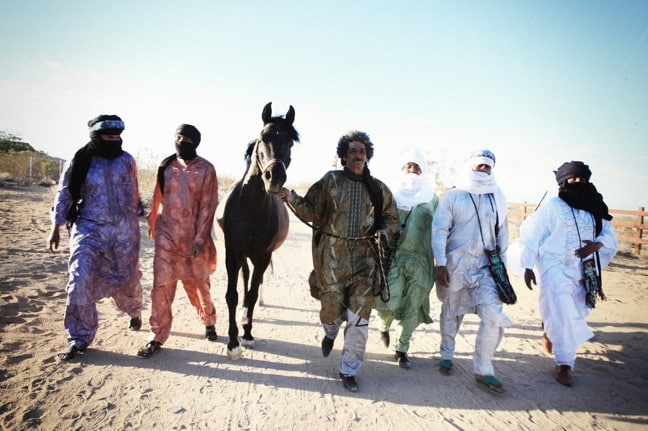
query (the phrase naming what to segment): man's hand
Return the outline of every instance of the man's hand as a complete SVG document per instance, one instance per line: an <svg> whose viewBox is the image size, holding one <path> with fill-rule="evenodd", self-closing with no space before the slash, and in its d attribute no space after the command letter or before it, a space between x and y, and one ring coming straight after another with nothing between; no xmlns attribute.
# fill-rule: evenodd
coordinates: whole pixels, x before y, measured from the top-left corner
<svg viewBox="0 0 648 431"><path fill-rule="evenodd" d="M575 255L582 259L596 252L601 249L603 245L597 242L593 242L589 240L584 240L585 246L576 250Z"/></svg>
<svg viewBox="0 0 648 431"><path fill-rule="evenodd" d="M450 283L450 280L449 273L446 266L437 266L436 269L436 284L444 288L448 288Z"/></svg>
<svg viewBox="0 0 648 431"><path fill-rule="evenodd" d="M524 279L525 283L529 290L533 290L532 283L537 286L536 278L533 270L528 268L526 268L524 274Z"/></svg>
<svg viewBox="0 0 648 431"><path fill-rule="evenodd" d="M60 238L59 226L55 224L56 225L53 225L52 229L48 237L47 242L49 246L49 249L52 254L54 254L56 249L58 249Z"/></svg>
<svg viewBox="0 0 648 431"><path fill-rule="evenodd" d="M200 254L202 252L203 248L203 243L198 241L195 241L192 245L192 258L194 258Z"/></svg>
<svg viewBox="0 0 648 431"><path fill-rule="evenodd" d="M386 243L388 244L388 238L387 231L384 229L380 229L375 232L374 237L376 244L380 244L381 238L382 237L384 237Z"/></svg>
<svg viewBox="0 0 648 431"><path fill-rule="evenodd" d="M284 187L281 191L277 194L278 198L290 204L292 204L293 200L293 195L291 191Z"/></svg>

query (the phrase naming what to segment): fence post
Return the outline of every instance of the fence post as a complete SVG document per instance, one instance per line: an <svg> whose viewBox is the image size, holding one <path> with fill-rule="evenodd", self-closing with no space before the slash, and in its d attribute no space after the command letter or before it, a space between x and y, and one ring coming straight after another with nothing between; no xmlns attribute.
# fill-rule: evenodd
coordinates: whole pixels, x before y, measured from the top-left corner
<svg viewBox="0 0 648 431"><path fill-rule="evenodd" d="M637 217L637 220L638 226L643 225L644 219L643 213L645 209L645 207L639 207L639 212L640 212ZM632 253L636 256L640 256L641 248L641 242L637 241L634 246L634 253ZM639 240L643 239L642 238L642 229L639 227L636 230L636 238Z"/></svg>

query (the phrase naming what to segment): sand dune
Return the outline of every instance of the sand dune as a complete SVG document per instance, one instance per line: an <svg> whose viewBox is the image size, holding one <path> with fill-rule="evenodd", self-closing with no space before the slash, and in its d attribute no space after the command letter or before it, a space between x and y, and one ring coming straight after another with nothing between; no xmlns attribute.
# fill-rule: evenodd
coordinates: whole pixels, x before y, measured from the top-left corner
<svg viewBox="0 0 648 431"><path fill-rule="evenodd" d="M65 344L62 319L65 302L67 243L53 256L46 249L45 240L50 226L47 211L53 199L54 188L0 188L0 428L4 430L40 429L45 430L264 430L268 429L477 430L625 430L648 429L648 261L618 256L603 276L609 300L598 305L589 319L596 336L580 350L575 371L575 386L567 389L553 380L553 360L543 352L536 291L528 291L517 277L513 279L520 303L506 308L515 325L507 331L494 365L507 392L498 397L479 388L472 377L471 353L478 320L468 315L457 343L456 373L448 377L437 373L439 335L437 323L418 328L411 346L412 370L399 369L391 351L381 344L374 321L371 326L366 363L358 377L360 391L354 395L343 388L336 371L341 339L328 359L321 356L317 302L309 296L306 279L310 270L310 231L294 220L288 240L274 256L274 271L266 273L264 293L265 305L256 309L254 325L255 348L246 350L242 360L232 362L226 358L227 325L223 242L218 242L219 266L211 281L218 314L218 342L205 341L202 327L180 287L174 305L175 321L172 335L161 351L148 360L136 358L135 352L147 339L153 248L150 240L142 239L142 267L145 292L144 328L134 333L127 330L128 318L117 311L110 299L99 304L100 328L96 341L84 355L66 364L54 357ZM433 317L441 307L433 295Z"/></svg>

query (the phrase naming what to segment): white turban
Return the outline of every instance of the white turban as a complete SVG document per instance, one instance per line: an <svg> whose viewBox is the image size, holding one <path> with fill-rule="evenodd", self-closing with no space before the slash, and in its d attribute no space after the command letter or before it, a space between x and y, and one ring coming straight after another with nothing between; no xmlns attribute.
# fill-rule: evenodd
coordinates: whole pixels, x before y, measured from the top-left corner
<svg viewBox="0 0 648 431"><path fill-rule="evenodd" d="M467 161L468 166L472 167L477 165L484 164L494 168L496 159L494 153L487 149L481 149L471 152L471 153Z"/></svg>
<svg viewBox="0 0 648 431"><path fill-rule="evenodd" d="M420 204L430 202L435 195L435 189L430 179L425 174L427 163L422 153L417 149L411 149L402 153L399 158L400 175L391 188L398 208L402 210L408 211ZM418 165L421 171L420 175L413 173L405 173L401 170L410 162Z"/></svg>
<svg viewBox="0 0 648 431"><path fill-rule="evenodd" d="M409 149L402 153L400 157L400 165L401 169L405 167L406 164L412 162L417 164L421 170L422 175L426 171L427 165L425 158L421 152L417 149Z"/></svg>

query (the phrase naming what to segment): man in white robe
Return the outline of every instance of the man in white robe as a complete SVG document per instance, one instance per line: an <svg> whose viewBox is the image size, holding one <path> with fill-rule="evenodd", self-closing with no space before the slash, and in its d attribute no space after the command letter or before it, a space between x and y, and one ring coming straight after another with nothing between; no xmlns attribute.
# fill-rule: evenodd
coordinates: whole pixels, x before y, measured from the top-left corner
<svg viewBox="0 0 648 431"><path fill-rule="evenodd" d="M559 188L559 196L551 199L524 222L520 229L520 263L524 270L525 283L530 289L536 281L535 273L539 273L540 291L539 298L540 312L544 328L543 340L546 351L554 355L557 381L566 386L573 386L572 372L578 347L594 335L585 321L596 300L596 291L588 296L584 284L583 264L591 263L600 270L608 264L616 253L618 245L611 223L611 217L601 195L589 181L591 174L589 167L579 160L562 164L555 173ZM597 295L604 298L602 290Z"/></svg>
<svg viewBox="0 0 648 431"><path fill-rule="evenodd" d="M465 314L476 313L480 319L473 359L473 367L476 380L490 391L497 393L503 392L502 384L496 379L492 359L503 336L503 328L512 324L503 311L503 306L498 294L495 283L490 273L485 249L494 250L498 247L502 256L506 252L508 241L508 228L505 198L492 173L496 156L488 149L473 152L467 162L465 178L443 196L435 213L432 226L432 245L437 267L436 272L437 295L442 302L440 325L442 338L440 350L442 360L439 364L440 371L446 375L451 373L455 348L455 339Z"/></svg>

